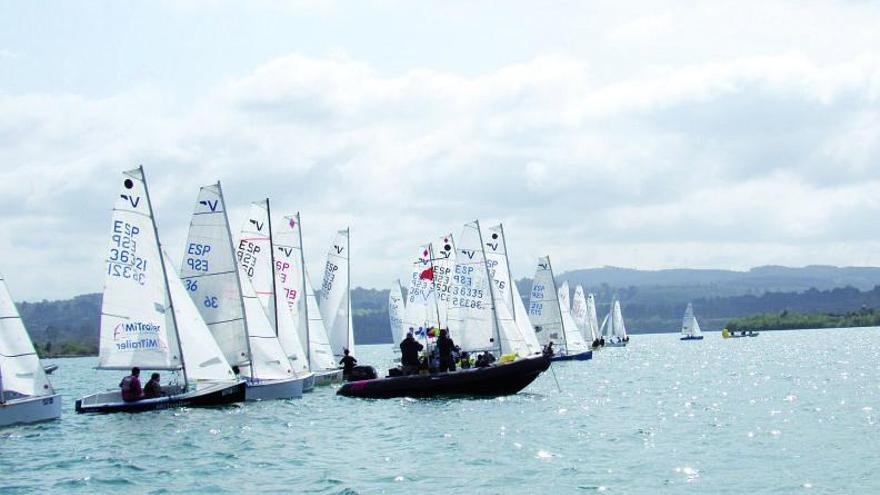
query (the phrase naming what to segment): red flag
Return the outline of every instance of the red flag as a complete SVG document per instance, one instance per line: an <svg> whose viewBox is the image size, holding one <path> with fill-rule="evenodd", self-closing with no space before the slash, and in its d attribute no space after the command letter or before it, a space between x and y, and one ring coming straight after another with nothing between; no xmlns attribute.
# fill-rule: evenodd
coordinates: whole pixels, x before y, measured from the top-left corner
<svg viewBox="0 0 880 495"><path fill-rule="evenodd" d="M430 267L420 273L419 278L421 280L433 280L434 276L433 271L433 267Z"/></svg>

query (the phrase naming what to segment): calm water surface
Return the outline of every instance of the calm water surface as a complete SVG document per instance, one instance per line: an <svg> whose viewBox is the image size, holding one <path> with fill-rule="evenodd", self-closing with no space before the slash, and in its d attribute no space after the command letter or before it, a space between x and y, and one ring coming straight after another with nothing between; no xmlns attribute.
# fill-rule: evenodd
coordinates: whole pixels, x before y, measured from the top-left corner
<svg viewBox="0 0 880 495"><path fill-rule="evenodd" d="M700 342L679 342L677 335L634 336L629 348L598 351L591 362L554 364L561 393L552 374L546 373L520 395L500 399L370 401L335 397L333 388L321 388L299 400L253 403L221 409L182 409L131 415L84 416L73 413L74 398L117 384L122 374L92 370L96 358L61 359L52 380L64 397L64 414L61 421L0 429L0 493L80 492L201 493L285 492L290 493L627 493L880 493L880 328L766 333L755 339L722 340L716 332ZM360 361L387 365L391 356L388 346L359 347Z"/></svg>

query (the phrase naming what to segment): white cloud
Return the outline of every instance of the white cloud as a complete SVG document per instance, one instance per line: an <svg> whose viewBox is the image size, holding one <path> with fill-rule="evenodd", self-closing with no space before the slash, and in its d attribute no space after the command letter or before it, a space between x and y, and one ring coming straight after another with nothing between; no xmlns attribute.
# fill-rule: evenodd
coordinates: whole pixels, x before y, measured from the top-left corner
<svg viewBox="0 0 880 495"><path fill-rule="evenodd" d="M317 274L334 231L352 225L355 284L383 287L402 273L413 247L478 217L488 224L504 220L517 277L531 275L535 257L549 252L560 270L610 264L650 268L689 265L744 268L755 264L861 263L875 259L880 170L874 165L880 157L880 59L866 51L829 61L823 53L785 49L767 53L735 54L687 63L659 63L612 78L592 58L559 51L475 74L421 67L391 73L343 52L322 58L296 53L272 59L242 77L231 78L205 89L194 101L183 104L172 90L150 84L101 98L59 93L0 96L0 251L8 261L2 266L19 298L59 297L101 289L100 261L117 174L142 162L146 167L164 241L173 256L180 252L198 186L221 179L233 210L234 231L251 201L270 196L278 214L301 210L313 275ZM674 12L611 24L606 39L653 49L656 36L670 44L682 27ZM734 21L746 31L755 31L742 20Z"/></svg>

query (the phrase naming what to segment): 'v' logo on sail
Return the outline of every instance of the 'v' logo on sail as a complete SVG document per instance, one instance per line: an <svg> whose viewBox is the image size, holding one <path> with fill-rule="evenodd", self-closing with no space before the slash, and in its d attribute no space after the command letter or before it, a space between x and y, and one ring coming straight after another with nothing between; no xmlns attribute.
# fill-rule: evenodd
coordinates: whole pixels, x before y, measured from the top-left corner
<svg viewBox="0 0 880 495"><path fill-rule="evenodd" d="M208 207L212 212L216 212L219 201L217 200L200 200L199 203L204 206Z"/></svg>
<svg viewBox="0 0 880 495"><path fill-rule="evenodd" d="M264 224L263 223L253 219L249 219L249 222L254 225L254 226L258 229L256 230L261 232Z"/></svg>
<svg viewBox="0 0 880 495"><path fill-rule="evenodd" d="M123 194L121 194L120 197L129 201L129 202L133 208L137 208L137 207L139 203L139 197L135 197Z"/></svg>

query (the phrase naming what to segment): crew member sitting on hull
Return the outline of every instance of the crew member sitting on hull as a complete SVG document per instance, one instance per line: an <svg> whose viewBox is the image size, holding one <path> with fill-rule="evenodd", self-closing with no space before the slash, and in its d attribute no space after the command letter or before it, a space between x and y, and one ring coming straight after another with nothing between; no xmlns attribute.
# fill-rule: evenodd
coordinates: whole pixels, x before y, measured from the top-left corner
<svg viewBox="0 0 880 495"><path fill-rule="evenodd" d="M150 379L144 387L143 391L145 399L153 398L157 398L162 396L162 388L160 382L160 377L159 373L153 373Z"/></svg>
<svg viewBox="0 0 880 495"><path fill-rule="evenodd" d="M439 372L452 372L456 371L455 360L453 354L455 347L453 340L448 335L448 329L440 329L440 335L437 340L437 347L439 354Z"/></svg>
<svg viewBox="0 0 880 495"><path fill-rule="evenodd" d="M353 370L357 362L357 361L354 357L350 355L350 351L346 348L344 351L344 355L338 363L343 365L343 376L348 377Z"/></svg>
<svg viewBox="0 0 880 495"><path fill-rule="evenodd" d="M419 352L423 350L424 346L415 339L412 332L409 332L404 340L400 343L401 357L401 364L405 375L416 373L419 366Z"/></svg>
<svg viewBox="0 0 880 495"><path fill-rule="evenodd" d="M123 401L128 402L133 402L142 399L144 394L139 379L140 370L139 367L133 367L130 375L123 378L119 385Z"/></svg>

